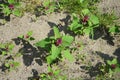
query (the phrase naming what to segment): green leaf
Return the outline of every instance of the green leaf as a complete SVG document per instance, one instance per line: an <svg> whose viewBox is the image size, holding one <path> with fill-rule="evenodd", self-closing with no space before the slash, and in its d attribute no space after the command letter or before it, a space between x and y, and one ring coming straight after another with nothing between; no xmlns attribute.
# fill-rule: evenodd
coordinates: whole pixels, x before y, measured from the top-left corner
<svg viewBox="0 0 120 80"><path fill-rule="evenodd" d="M2 55L6 55L8 53L6 51L2 51Z"/></svg>
<svg viewBox="0 0 120 80"><path fill-rule="evenodd" d="M14 15L19 17L20 15L21 17L21 12L17 9L13 10L12 12Z"/></svg>
<svg viewBox="0 0 120 80"><path fill-rule="evenodd" d="M24 37L24 35L21 35L17 37L23 39Z"/></svg>
<svg viewBox="0 0 120 80"><path fill-rule="evenodd" d="M80 0L80 4L81 3L85 0Z"/></svg>
<svg viewBox="0 0 120 80"><path fill-rule="evenodd" d="M11 66L7 63L5 63L5 66L7 67Z"/></svg>
<svg viewBox="0 0 120 80"><path fill-rule="evenodd" d="M112 61L108 60L107 59L107 64L112 65L113 64L117 64L117 59L115 57Z"/></svg>
<svg viewBox="0 0 120 80"><path fill-rule="evenodd" d="M14 45L12 44L11 45L10 43L9 48L11 51L14 47Z"/></svg>
<svg viewBox="0 0 120 80"><path fill-rule="evenodd" d="M47 38L45 39L44 39L36 43L35 42L35 46L44 48L51 44L51 39Z"/></svg>
<svg viewBox="0 0 120 80"><path fill-rule="evenodd" d="M79 22L79 18L78 18L77 14L73 13L72 12L73 21L75 22Z"/></svg>
<svg viewBox="0 0 120 80"><path fill-rule="evenodd" d="M91 15L89 20L95 25L95 24L99 24L99 20L98 17L92 14Z"/></svg>
<svg viewBox="0 0 120 80"><path fill-rule="evenodd" d="M66 35L62 37L62 45L65 47L70 46L74 39L72 36L71 36Z"/></svg>
<svg viewBox="0 0 120 80"><path fill-rule="evenodd" d="M50 64L52 63L54 59L53 60L51 54L50 56L47 56L46 60L47 58L47 63Z"/></svg>
<svg viewBox="0 0 120 80"><path fill-rule="evenodd" d="M54 45L52 45L51 51L51 55L52 59L54 59L58 58L60 53L60 49Z"/></svg>
<svg viewBox="0 0 120 80"><path fill-rule="evenodd" d="M77 16L74 12L72 15L73 19L71 24L69 25L69 29L73 31L77 30L77 29L82 27L84 25L80 24L79 20L79 16L78 18Z"/></svg>
<svg viewBox="0 0 120 80"><path fill-rule="evenodd" d="M8 0L9 5L10 4L14 4L16 2L13 0Z"/></svg>
<svg viewBox="0 0 120 80"><path fill-rule="evenodd" d="M89 35L91 32L91 28L86 28L82 31L87 35Z"/></svg>
<svg viewBox="0 0 120 80"><path fill-rule="evenodd" d="M43 3L44 8L45 7L49 6L50 2L50 0L44 0Z"/></svg>
<svg viewBox="0 0 120 80"><path fill-rule="evenodd" d="M82 27L84 25L77 23L79 22L75 22L75 21L69 26L70 30L75 31L77 29Z"/></svg>
<svg viewBox="0 0 120 80"><path fill-rule="evenodd" d="M61 36L59 31L57 27L55 27L53 28L54 32L55 39L62 37Z"/></svg>
<svg viewBox="0 0 120 80"><path fill-rule="evenodd" d="M69 50L64 50L62 55L64 55L62 56L70 61L73 61L74 59L75 58L71 55Z"/></svg>
<svg viewBox="0 0 120 80"><path fill-rule="evenodd" d="M115 72L120 72L120 67L116 67Z"/></svg>
<svg viewBox="0 0 120 80"><path fill-rule="evenodd" d="M61 70L57 70L53 71L54 75L57 75L55 76L59 75L60 71Z"/></svg>
<svg viewBox="0 0 120 80"><path fill-rule="evenodd" d="M27 35L30 36L32 36L33 32L34 31L28 31Z"/></svg>
<svg viewBox="0 0 120 80"><path fill-rule="evenodd" d="M18 62L13 62L14 66L16 67L20 65L20 63Z"/></svg>
<svg viewBox="0 0 120 80"><path fill-rule="evenodd" d="M89 9L83 9L82 12L85 16L86 15L90 13Z"/></svg>
<svg viewBox="0 0 120 80"><path fill-rule="evenodd" d="M48 68L48 72L52 72L52 69L49 65Z"/></svg>
<svg viewBox="0 0 120 80"><path fill-rule="evenodd" d="M112 61L112 64L117 64L117 59L115 57Z"/></svg>
<svg viewBox="0 0 120 80"><path fill-rule="evenodd" d="M117 26L113 26L109 28L109 32L111 33L115 33L120 32L119 27Z"/></svg>
<svg viewBox="0 0 120 80"><path fill-rule="evenodd" d="M47 58L47 63L50 64L59 57L60 51L60 49L54 45L52 45L51 52L50 51L51 55L50 54Z"/></svg>
<svg viewBox="0 0 120 80"><path fill-rule="evenodd" d="M3 10L3 13L7 16L11 13L11 9L10 11L9 7L5 7Z"/></svg>

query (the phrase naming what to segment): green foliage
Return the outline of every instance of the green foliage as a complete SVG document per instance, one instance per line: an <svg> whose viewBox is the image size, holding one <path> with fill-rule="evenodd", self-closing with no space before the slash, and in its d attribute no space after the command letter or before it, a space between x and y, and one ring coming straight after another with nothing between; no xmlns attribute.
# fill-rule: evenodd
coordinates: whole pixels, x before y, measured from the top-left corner
<svg viewBox="0 0 120 80"><path fill-rule="evenodd" d="M83 9L89 8L92 12L96 6L95 7L95 3L97 3L101 0L73 0L75 1L71 0L60 0L58 1L60 8L60 9L64 10L70 13L81 14Z"/></svg>
<svg viewBox="0 0 120 80"><path fill-rule="evenodd" d="M10 43L3 43L5 44L1 43L0 46L0 50L3 56L6 55L11 54L14 47L14 44Z"/></svg>
<svg viewBox="0 0 120 80"><path fill-rule="evenodd" d="M22 35L18 36L18 38L23 39L29 41L31 41L35 39L32 37L33 31L28 31L26 35Z"/></svg>
<svg viewBox="0 0 120 80"><path fill-rule="evenodd" d="M62 52L63 58L65 58L69 60L69 61L73 61L74 59L72 55L71 55L69 50L65 50L63 51Z"/></svg>
<svg viewBox="0 0 120 80"><path fill-rule="evenodd" d="M94 34L93 33L95 32L93 32L96 27L99 27L99 20L97 16L91 13L88 9L85 9L81 12L84 12L80 15L84 17L79 18L77 15L78 14L73 14L72 17L73 17L72 22L69 26L69 29L75 33L78 34L83 34L92 35L93 38Z"/></svg>
<svg viewBox="0 0 120 80"><path fill-rule="evenodd" d="M5 16L10 16L8 15L12 14L16 16L21 16L22 14L22 13L19 8L21 7L20 3L18 1L12 0L8 0L8 2L7 0L8 4L2 3L0 5L2 8L2 14L3 12Z"/></svg>
<svg viewBox="0 0 120 80"><path fill-rule="evenodd" d="M105 65L101 65L103 66L99 69L105 74L108 74L108 77L111 78L112 78L113 74L118 73L116 72L120 72L120 65L115 57L111 62L111 60L107 60L107 64Z"/></svg>
<svg viewBox="0 0 120 80"><path fill-rule="evenodd" d="M56 39L61 37L61 35L57 27L55 27L53 28L55 40Z"/></svg>
<svg viewBox="0 0 120 80"><path fill-rule="evenodd" d="M56 2L54 1L48 0L44 0L42 3L42 4L37 10L42 13L45 14L49 14L54 12L57 7L56 6Z"/></svg>
<svg viewBox="0 0 120 80"><path fill-rule="evenodd" d="M120 29L120 26L113 26L109 28L109 32L112 33L119 33L120 32L119 27Z"/></svg>
<svg viewBox="0 0 120 80"><path fill-rule="evenodd" d="M55 70L50 67L48 67L48 71L49 72L40 74L41 79L44 80L66 80L66 79L65 75L60 75L61 71L60 69L55 69Z"/></svg>
<svg viewBox="0 0 120 80"><path fill-rule="evenodd" d="M21 64L18 62L16 62L12 60L9 60L5 62L5 68L6 66L9 70L10 71L17 69L17 67Z"/></svg>
<svg viewBox="0 0 120 80"><path fill-rule="evenodd" d="M47 51L51 54L48 55L46 59L47 59L47 63L50 64L54 62L56 60L62 58L59 56L64 55L61 57L64 57L70 60L73 60L73 57L70 53L70 52L68 48L71 44L74 38L72 36L66 35L61 35L57 27L55 27L53 28L54 32L54 36L44 39L40 41L35 44L37 47L41 47L42 48L47 49ZM49 46L51 48L48 48L48 44Z"/></svg>

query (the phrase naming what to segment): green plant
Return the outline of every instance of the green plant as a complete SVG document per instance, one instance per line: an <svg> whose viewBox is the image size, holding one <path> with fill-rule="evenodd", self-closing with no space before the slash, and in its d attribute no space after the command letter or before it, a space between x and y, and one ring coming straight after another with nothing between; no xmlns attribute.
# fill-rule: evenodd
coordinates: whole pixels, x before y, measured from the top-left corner
<svg viewBox="0 0 120 80"><path fill-rule="evenodd" d="M74 38L72 36L66 35L61 35L57 27L55 27L53 28L54 32L54 36L44 39L40 41L35 44L38 48L39 47L46 49L50 54L47 56L46 60L47 58L47 63L50 64L54 62L55 60L60 59L61 59L62 56L62 59L66 58L71 61L74 59L72 55L70 53L69 47L71 44Z"/></svg>
<svg viewBox="0 0 120 80"><path fill-rule="evenodd" d="M101 0L73 0L75 1L71 0L61 0L57 1L59 8L70 13L74 13L80 15L82 10L87 8L93 12L94 10L95 12L96 7L95 3L97 3Z"/></svg>
<svg viewBox="0 0 120 80"><path fill-rule="evenodd" d="M27 41L35 40L34 39L32 36L33 32L32 31L28 31L26 35L21 35L17 38L23 39Z"/></svg>
<svg viewBox="0 0 120 80"><path fill-rule="evenodd" d="M17 67L21 64L18 62L16 62L12 60L6 60L5 63L5 67L7 67L9 71L11 71L17 69Z"/></svg>
<svg viewBox="0 0 120 80"><path fill-rule="evenodd" d="M111 60L107 60L107 64L106 65L102 65L100 68L100 70L103 72L101 73L108 74L108 77L111 78L112 78L113 74L118 73L116 72L120 72L120 65L115 57L111 62Z"/></svg>
<svg viewBox="0 0 120 80"><path fill-rule="evenodd" d="M8 15L12 14L16 16L21 16L21 12L19 8L20 8L20 3L18 1L14 0L7 0L7 2L5 3L0 4L0 5L2 8L2 14L3 12L5 16L10 16Z"/></svg>
<svg viewBox="0 0 120 80"><path fill-rule="evenodd" d="M3 43L5 44L1 43L0 46L0 50L3 56L6 55L11 54L14 47L14 43L13 45L10 41L10 43Z"/></svg>
<svg viewBox="0 0 120 80"><path fill-rule="evenodd" d="M56 6L55 1L48 0L44 0L42 3L42 4L37 10L44 14L49 14L54 12L57 7Z"/></svg>
<svg viewBox="0 0 120 80"><path fill-rule="evenodd" d="M99 21L98 17L90 12L89 9L83 9L82 12L80 19L77 15L73 13L72 16L73 17L72 22L69 26L69 29L75 33L78 34L83 34L92 35L92 38L94 36L94 32L93 32L96 27L99 27Z"/></svg>
<svg viewBox="0 0 120 80"><path fill-rule="evenodd" d="M64 76L59 74L61 73L61 70L59 69L54 70L50 67L48 67L48 73L44 73L40 74L41 79L44 80L57 80L55 79L60 80L66 80L65 74Z"/></svg>

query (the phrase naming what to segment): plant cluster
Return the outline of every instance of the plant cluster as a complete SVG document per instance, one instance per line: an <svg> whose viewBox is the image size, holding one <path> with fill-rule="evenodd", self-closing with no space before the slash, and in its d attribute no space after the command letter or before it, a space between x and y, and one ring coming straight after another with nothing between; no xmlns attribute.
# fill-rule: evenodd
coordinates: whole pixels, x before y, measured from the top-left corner
<svg viewBox="0 0 120 80"><path fill-rule="evenodd" d="M13 43L3 43L5 44L1 43L0 46L0 52L2 55L2 57L6 57L5 56L7 57L3 63L4 68L5 67L10 71L17 69L17 67L21 64L18 62L14 61L14 57L17 55L13 53L13 49L14 47Z"/></svg>

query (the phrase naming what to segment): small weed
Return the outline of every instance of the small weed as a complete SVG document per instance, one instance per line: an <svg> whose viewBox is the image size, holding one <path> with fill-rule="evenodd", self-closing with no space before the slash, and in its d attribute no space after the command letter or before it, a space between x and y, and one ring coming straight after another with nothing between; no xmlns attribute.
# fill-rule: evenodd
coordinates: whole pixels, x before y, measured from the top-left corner
<svg viewBox="0 0 120 80"><path fill-rule="evenodd" d="M14 43L13 45L10 41L10 43L3 43L5 44L1 43L0 46L0 50L3 56L6 55L7 55L11 54L14 47Z"/></svg>
<svg viewBox="0 0 120 80"><path fill-rule="evenodd" d="M17 67L21 64L18 62L16 62L12 60L6 60L5 63L5 68L6 66L9 70L10 71L17 69Z"/></svg>
<svg viewBox="0 0 120 80"><path fill-rule="evenodd" d="M32 31L28 31L26 35L21 35L17 38L23 39L27 41L31 41L35 39L32 37L33 32Z"/></svg>
<svg viewBox="0 0 120 80"><path fill-rule="evenodd" d="M59 74L61 73L61 70L59 69L54 70L50 67L48 67L48 73L44 73L40 74L40 76L42 80L47 80L45 79L50 80L57 80L55 79L60 80L66 80L65 74L64 76Z"/></svg>
<svg viewBox="0 0 120 80"><path fill-rule="evenodd" d="M97 16L91 13L88 9L86 9L82 10L82 12L81 17L82 15L81 19L75 14L72 15L73 19L71 24L69 26L69 30L70 30L77 34L81 34L84 35L82 34L92 35L92 38L94 36L94 32L93 32L96 27L99 27L99 20Z"/></svg>
<svg viewBox="0 0 120 80"><path fill-rule="evenodd" d="M3 12L5 16L10 16L8 15L12 14L16 16L21 16L22 13L21 13L20 9L19 9L21 5L20 4L18 1L12 0L7 0L7 2L5 3L0 4L0 5L2 8L2 14Z"/></svg>
<svg viewBox="0 0 120 80"><path fill-rule="evenodd" d="M107 60L107 64L106 65L102 65L100 68L101 72L105 75L107 75L107 77L112 78L113 74L118 73L116 72L120 72L120 64L118 63L116 58L115 58L111 61L112 60Z"/></svg>

